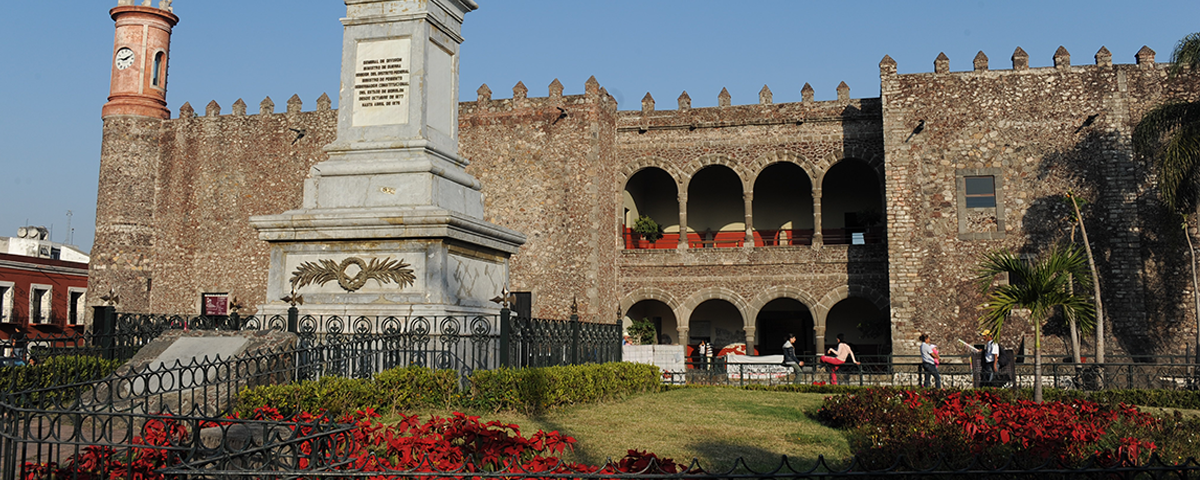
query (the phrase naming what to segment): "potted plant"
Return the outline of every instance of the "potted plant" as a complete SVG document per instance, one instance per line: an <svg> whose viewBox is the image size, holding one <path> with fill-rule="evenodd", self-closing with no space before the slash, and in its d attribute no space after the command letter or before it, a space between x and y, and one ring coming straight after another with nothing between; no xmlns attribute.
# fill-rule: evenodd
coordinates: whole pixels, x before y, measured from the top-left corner
<svg viewBox="0 0 1200 480"><path fill-rule="evenodd" d="M663 237L662 227L650 217L646 215L641 215L635 222L633 232L643 241L652 244ZM646 248L646 245L639 241L639 247Z"/></svg>

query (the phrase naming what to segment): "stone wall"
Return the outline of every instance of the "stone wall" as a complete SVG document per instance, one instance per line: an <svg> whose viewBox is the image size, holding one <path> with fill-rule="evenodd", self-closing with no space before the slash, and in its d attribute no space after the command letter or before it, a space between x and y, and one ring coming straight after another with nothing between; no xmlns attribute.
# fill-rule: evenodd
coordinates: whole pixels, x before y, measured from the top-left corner
<svg viewBox="0 0 1200 480"><path fill-rule="evenodd" d="M897 75L895 62L887 57L880 63L888 198L888 233L894 346L899 352L914 353L919 332L932 332L945 343L957 338L978 341L974 330L982 299L972 282L974 268L985 251L1003 248L1030 255L1071 236L1068 206L1061 197L1071 190L1089 203L1083 214L1095 252L1109 324L1108 351L1115 353L1181 352L1195 327L1191 311L1185 247L1175 222L1159 204L1150 165L1132 154L1130 135L1142 113L1175 93L1196 92L1197 77L1169 80L1148 49L1139 53L1136 65L1113 65L1106 49L1096 54L1096 65L1070 66L1070 55L1062 48L1054 55L1054 67L1028 68L1028 56L1019 49L1013 55L1013 70L989 70L986 56L977 55L973 71L950 72L944 54L935 61L935 73ZM994 212L963 208L962 176L995 175L998 206ZM1001 343L1017 346L1032 329L1019 321L1005 331ZM1062 351L1063 343L1051 340L1046 346Z"/></svg>
<svg viewBox="0 0 1200 480"><path fill-rule="evenodd" d="M529 98L524 84L515 85L512 99L492 101L489 87L480 87L478 101L460 104L460 154L472 162L466 170L482 182L485 202L485 220L524 233L529 240L511 260L510 290L533 292L535 316L545 318L567 318L572 301L577 303L581 319L613 321L615 315L609 313L618 299L614 261L616 237L609 215L616 210L617 196L611 180L615 171L613 140L617 102L592 78L584 85L585 94L564 96L562 84L552 83L549 97Z"/></svg>
<svg viewBox="0 0 1200 480"><path fill-rule="evenodd" d="M131 121L124 118L106 121L105 148L125 146L121 154L105 154L103 158L137 158L138 162L102 162L98 211L136 215L145 233L133 240L138 247L117 247L111 236L97 235L97 257L92 263L92 278L104 292L113 285L121 298L121 311L199 314L201 293L227 293L248 307L264 302L269 248L247 221L250 215L275 214L300 207L303 181L312 165L328 158L322 148L334 139L337 113L326 96L319 98L316 111L302 112L301 100L293 95L284 113L276 113L269 97L261 103L259 115L247 115L245 104L238 100L231 114L222 115L216 102L209 103L203 116L197 116L190 105L184 103L176 119ZM98 216L97 228L107 235L128 230L127 221L111 213ZM99 295L89 295L91 304L100 304ZM129 164L135 165L137 175L128 174ZM146 145L135 152L131 146Z"/></svg>

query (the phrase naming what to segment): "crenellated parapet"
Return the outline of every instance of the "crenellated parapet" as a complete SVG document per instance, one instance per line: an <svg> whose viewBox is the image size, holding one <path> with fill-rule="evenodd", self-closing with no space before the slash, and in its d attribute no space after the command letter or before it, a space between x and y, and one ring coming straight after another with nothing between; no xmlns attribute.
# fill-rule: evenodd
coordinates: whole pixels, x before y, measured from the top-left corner
<svg viewBox="0 0 1200 480"><path fill-rule="evenodd" d="M852 121L880 121L880 111L878 99L851 99L849 86L842 81L836 89L837 99L828 101L814 101L814 89L807 82L801 91L802 101L790 103L775 103L772 91L768 85L763 86L758 95L758 103L735 106L728 90L723 88L717 97L717 107L692 108L690 95L685 91L678 97L678 108L673 110L656 110L654 98L648 93L643 97L640 110L619 111L618 131L635 130L642 133L652 130L690 130L740 126L797 125Z"/></svg>
<svg viewBox="0 0 1200 480"><path fill-rule="evenodd" d="M598 82L595 77L591 77L584 85L585 94L579 95L564 95L564 87L557 78L548 85L548 97L529 97L529 88L519 81L512 89L512 97L507 99L492 99L492 89L485 84L478 87L476 101L459 102L460 117L470 117L496 115L515 115L519 117L544 114L554 118L562 113L557 109L569 106L577 107L591 105L598 106L611 111L616 111L617 105L616 101Z"/></svg>
<svg viewBox="0 0 1200 480"><path fill-rule="evenodd" d="M221 106L214 100L209 102L205 107L203 116L198 116L194 108L187 101L179 107L178 116L173 120L186 120L198 118L212 119L220 117L269 117L277 114L274 101L268 96L260 102L258 115L247 115L247 106L243 99L238 99L232 106L232 110L230 114L223 115ZM286 103L285 115L303 114L303 103L299 96L294 94ZM331 99L324 93L316 100L316 109L309 112L334 112L331 106Z"/></svg>
<svg viewBox="0 0 1200 480"><path fill-rule="evenodd" d="M1093 65L1071 65L1071 55L1062 45L1051 55L1052 65L1045 67L1029 68L1029 55L1021 47L1017 47L1011 55L1011 70L990 70L988 56L981 50L972 60L973 70L952 72L950 68L950 58L942 51L934 60L933 74L1009 74L1023 72L1029 73L1066 72L1085 72L1099 68L1123 67L1128 68L1165 68L1161 65L1156 65L1154 51L1145 46L1135 54L1135 63L1130 65L1113 65L1111 52L1103 46L1095 53ZM897 62L886 54L879 64L881 76L897 75ZM929 75L929 72L906 74L902 75Z"/></svg>
<svg viewBox="0 0 1200 480"><path fill-rule="evenodd" d="M717 107L692 108L692 97L685 91L678 96L675 110L658 110L656 99L648 92L640 101L640 109L616 111L616 100L592 77L586 82L584 95L563 95L563 85L556 79L549 85L547 97L529 97L529 89L520 81L512 89L512 98L494 100L491 88L485 84L477 88L477 100L459 103L460 114L464 122L477 117L501 115L510 116L546 115L550 120L567 113L566 106L580 106L594 103L601 104L618 115L618 129L691 129L741 125L801 124L806 123L839 122L847 120L878 120L880 111L877 99L850 99L850 87L843 82L836 89L837 99L829 101L814 101L814 89L806 82L801 92L803 101L795 103L774 103L772 90L765 84L760 91L757 104L734 105L731 94L724 88L717 94Z"/></svg>

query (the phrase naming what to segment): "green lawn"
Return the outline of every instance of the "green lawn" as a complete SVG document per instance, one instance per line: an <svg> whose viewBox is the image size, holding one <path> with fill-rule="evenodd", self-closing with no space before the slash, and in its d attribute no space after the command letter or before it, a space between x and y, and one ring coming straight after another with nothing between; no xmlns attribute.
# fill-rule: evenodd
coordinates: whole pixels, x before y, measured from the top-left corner
<svg viewBox="0 0 1200 480"><path fill-rule="evenodd" d="M811 464L819 454L838 461L849 456L848 444L841 433L821 425L803 413L819 407L825 395L816 394L741 390L732 388L682 388L608 403L583 405L532 417L511 413L465 412L485 419L518 424L526 437L538 429L548 431L557 430L577 438L578 444L570 459L591 464L602 464L606 458L620 459L628 449L647 450L683 463L695 458L706 468L729 468L739 456L756 469L775 468L783 455ZM432 414L445 415L450 412L425 410L418 413L425 419Z"/></svg>

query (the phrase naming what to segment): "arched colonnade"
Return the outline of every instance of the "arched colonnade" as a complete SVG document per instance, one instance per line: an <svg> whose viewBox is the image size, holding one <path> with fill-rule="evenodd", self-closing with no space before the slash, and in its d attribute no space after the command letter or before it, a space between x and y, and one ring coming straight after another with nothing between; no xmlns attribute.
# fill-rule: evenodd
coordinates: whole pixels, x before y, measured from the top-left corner
<svg viewBox="0 0 1200 480"><path fill-rule="evenodd" d="M621 310L627 322L635 318L645 318L654 321L661 335L659 343L695 345L701 338L719 348L729 344L745 342L749 354L780 354L787 333L797 334L797 352L804 354L821 354L837 333L844 333L859 353L885 353L890 346L890 329L870 337L864 326L889 322L890 308L887 294L868 287L850 285L837 287L818 296L804 290L789 286L770 287L751 298L745 298L736 292L720 287L703 288L684 298L679 298L660 288L648 286L639 288L626 294L621 301Z"/></svg>
<svg viewBox="0 0 1200 480"><path fill-rule="evenodd" d="M679 166L655 157L645 157L629 163L619 176L623 197L618 215L621 221L625 248L648 248L667 249L879 243L884 239L883 171L881 155L867 152L848 152L836 151L816 161L790 152L773 152L748 163L739 163L724 155L705 155ZM634 233L637 220L644 215L662 227L663 238L651 243Z"/></svg>

